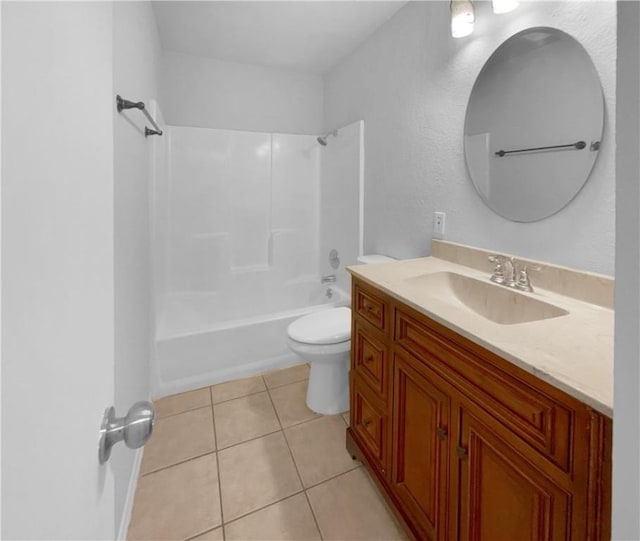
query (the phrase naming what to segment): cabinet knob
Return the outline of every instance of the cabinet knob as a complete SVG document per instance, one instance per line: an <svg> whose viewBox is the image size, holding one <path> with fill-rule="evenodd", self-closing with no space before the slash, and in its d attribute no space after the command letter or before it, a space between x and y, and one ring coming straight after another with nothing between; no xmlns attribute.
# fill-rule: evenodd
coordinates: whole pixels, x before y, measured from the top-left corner
<svg viewBox="0 0 640 541"><path fill-rule="evenodd" d="M468 451L464 447L458 446L457 449L457 454L459 458L459 459L463 460L467 458L468 456Z"/></svg>
<svg viewBox="0 0 640 541"><path fill-rule="evenodd" d="M439 427L438 429L437 427L437 435L440 440L445 440L447 437L447 430L443 428Z"/></svg>
<svg viewBox="0 0 640 541"><path fill-rule="evenodd" d="M373 356L373 355L368 355L365 359L365 364L369 364L374 361Z"/></svg>
<svg viewBox="0 0 640 541"><path fill-rule="evenodd" d="M365 419L363 420L363 424L366 428L367 427L371 424L371 420L369 419Z"/></svg>

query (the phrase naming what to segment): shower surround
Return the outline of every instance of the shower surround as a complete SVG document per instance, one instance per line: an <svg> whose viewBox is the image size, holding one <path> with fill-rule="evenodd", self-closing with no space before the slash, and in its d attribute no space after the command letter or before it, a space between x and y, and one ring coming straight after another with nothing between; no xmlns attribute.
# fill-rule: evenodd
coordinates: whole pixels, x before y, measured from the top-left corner
<svg viewBox="0 0 640 541"><path fill-rule="evenodd" d="M343 268L354 262L359 250L359 201L362 122L345 128L342 151L327 154L314 135L274 134L215 129L167 126L165 139L154 143L153 159L155 163L153 224L155 273L156 349L153 379L153 396L161 396L298 362L286 345L286 328L293 319L311 311L348 303L348 285ZM332 243L343 246L338 287L332 287L331 299L326 297L327 286L320 285L320 272L326 268L319 260L320 248ZM340 193L340 189L324 178L321 169L346 171L332 182L341 185L348 201L342 201L337 212L334 204L323 204L322 184L326 193ZM329 222L341 225L338 231ZM325 233L321 222L328 222ZM331 144L341 145L337 137Z"/></svg>

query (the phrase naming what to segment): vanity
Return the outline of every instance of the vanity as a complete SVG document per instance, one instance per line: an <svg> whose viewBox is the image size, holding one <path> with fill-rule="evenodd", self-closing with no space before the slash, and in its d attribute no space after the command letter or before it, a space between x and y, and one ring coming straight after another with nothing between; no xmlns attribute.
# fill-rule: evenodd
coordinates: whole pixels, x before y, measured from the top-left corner
<svg viewBox="0 0 640 541"><path fill-rule="evenodd" d="M352 456L362 461L411 537L421 540L610 540L613 343L612 284L602 277L551 266L543 267L546 282L556 284L561 292L540 288L531 293L512 290L489 281L493 265L487 261L488 252L434 240L432 257L352 268L352 339L350 385L351 424L347 432L347 447Z"/></svg>

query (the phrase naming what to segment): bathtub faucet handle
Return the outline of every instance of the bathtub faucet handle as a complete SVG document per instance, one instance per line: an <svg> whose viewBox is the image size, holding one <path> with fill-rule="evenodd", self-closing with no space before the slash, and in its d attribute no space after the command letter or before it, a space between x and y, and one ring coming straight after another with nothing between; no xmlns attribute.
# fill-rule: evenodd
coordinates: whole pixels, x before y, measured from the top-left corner
<svg viewBox="0 0 640 541"><path fill-rule="evenodd" d="M321 277L321 283L323 284L328 283L332 283L336 282L336 275L334 274L329 274L331 275L326 275Z"/></svg>

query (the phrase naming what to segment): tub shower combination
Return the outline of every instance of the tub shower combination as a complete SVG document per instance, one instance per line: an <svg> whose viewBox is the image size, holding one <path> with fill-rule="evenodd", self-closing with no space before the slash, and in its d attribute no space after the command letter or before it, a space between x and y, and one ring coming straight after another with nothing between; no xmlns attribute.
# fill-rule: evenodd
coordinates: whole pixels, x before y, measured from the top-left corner
<svg viewBox="0 0 640 541"><path fill-rule="evenodd" d="M322 146L315 135L275 134L166 126L165 137L153 144L155 161L153 222L156 320L156 355L153 363L154 395L161 396L300 362L287 346L287 326L302 315L332 307L349 305L348 280L343 266L355 263L361 245L358 210L360 205L361 121L333 133L328 145ZM337 246L341 260L339 269L330 268L328 246ZM336 273L336 283L321 283L321 275ZM327 174L344 168L346 174L342 178L326 179ZM331 190L353 199L337 204ZM326 151L342 142L341 150Z"/></svg>

